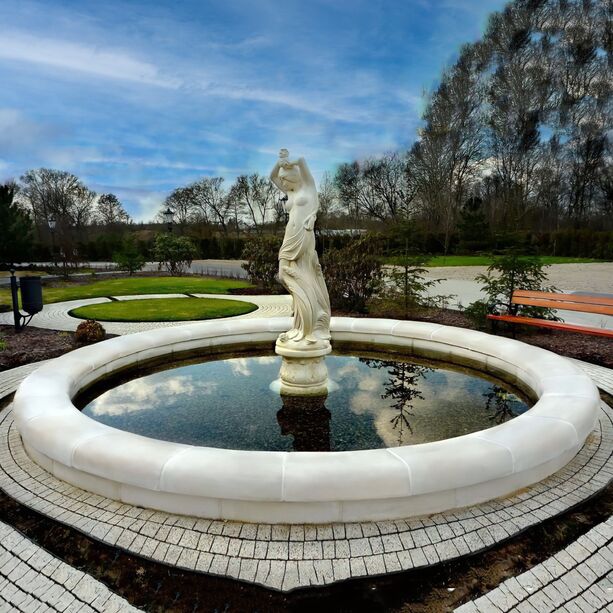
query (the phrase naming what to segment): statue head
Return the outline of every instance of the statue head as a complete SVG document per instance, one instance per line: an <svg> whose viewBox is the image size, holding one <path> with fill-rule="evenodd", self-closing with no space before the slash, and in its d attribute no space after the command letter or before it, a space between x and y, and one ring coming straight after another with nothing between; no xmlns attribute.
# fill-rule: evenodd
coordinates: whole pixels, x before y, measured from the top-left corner
<svg viewBox="0 0 613 613"><path fill-rule="evenodd" d="M302 176L298 165L289 161L289 153L287 149L281 149L279 153L279 158L280 166L278 175L283 187L284 191L294 191L300 187L302 183Z"/></svg>

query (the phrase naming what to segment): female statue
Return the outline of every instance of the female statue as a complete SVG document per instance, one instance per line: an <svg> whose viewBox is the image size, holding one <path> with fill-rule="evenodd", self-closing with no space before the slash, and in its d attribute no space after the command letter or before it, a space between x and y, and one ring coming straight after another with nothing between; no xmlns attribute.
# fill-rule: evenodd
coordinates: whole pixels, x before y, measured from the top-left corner
<svg viewBox="0 0 613 613"><path fill-rule="evenodd" d="M329 297L315 248L314 226L319 205L318 196L315 182L304 159L290 161L288 151L282 148L278 159L270 175L271 180L288 197L284 207L289 216L282 246L279 252L279 279L293 297L294 313L294 321L292 329L280 335L278 342L284 344L298 343L302 346L315 348L329 345L330 304Z"/></svg>

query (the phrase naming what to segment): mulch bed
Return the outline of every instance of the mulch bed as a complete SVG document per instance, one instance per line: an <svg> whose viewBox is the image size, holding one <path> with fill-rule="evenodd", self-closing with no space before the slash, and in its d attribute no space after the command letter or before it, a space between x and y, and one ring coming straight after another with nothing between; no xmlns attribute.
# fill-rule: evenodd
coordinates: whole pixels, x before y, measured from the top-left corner
<svg viewBox="0 0 613 613"><path fill-rule="evenodd" d="M69 332L62 332L32 327L26 327L20 332L16 332L13 326L1 325L0 330L0 336L6 343L5 349L0 352L0 371L13 368L30 363L57 357L74 349L74 334Z"/></svg>
<svg viewBox="0 0 613 613"><path fill-rule="evenodd" d="M516 340L552 351L558 354L588 362L608 368L613 368L613 343L611 339L578 333L539 329L522 326L512 326L499 325L496 334L500 336L512 337L514 327ZM397 319L406 319L430 322L470 329L476 329L471 319L462 312L448 309L424 309L410 314L407 319L402 311L390 309L379 309L375 306L371 310L369 314L360 316L367 317L383 317ZM360 315L334 310L333 316L348 316L355 317ZM486 330L491 333L491 329Z"/></svg>
<svg viewBox="0 0 613 613"><path fill-rule="evenodd" d="M80 346L75 342L75 333L44 329L33 327L26 327L20 332L15 332L14 326L0 325L0 339L4 340L6 347L0 351L0 371L6 370L27 364L57 357L75 349Z"/></svg>

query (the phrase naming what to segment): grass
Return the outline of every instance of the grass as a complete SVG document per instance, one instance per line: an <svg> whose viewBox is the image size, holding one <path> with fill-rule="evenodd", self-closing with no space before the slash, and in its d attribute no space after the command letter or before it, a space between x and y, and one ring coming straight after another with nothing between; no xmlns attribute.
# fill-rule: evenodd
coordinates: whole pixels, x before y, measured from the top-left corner
<svg viewBox="0 0 613 613"><path fill-rule="evenodd" d="M43 286L43 300L45 304L73 300L100 297L132 295L178 293L202 293L225 294L231 289L249 287L249 283L245 281L214 278L188 277L128 277L115 279L98 280L85 284L63 282L49 286ZM11 304L10 289L1 288L0 293L0 304Z"/></svg>
<svg viewBox="0 0 613 613"><path fill-rule="evenodd" d="M203 320L240 315L255 310L257 306L248 302L224 299L204 298L161 298L159 299L144 299L121 301L84 306L70 311L71 315L78 318L102 321L128 322L179 321Z"/></svg>
<svg viewBox="0 0 613 613"><path fill-rule="evenodd" d="M489 266L494 260L496 256L486 255L450 255L448 256L435 256L426 264L430 267L477 266ZM590 258L565 257L561 256L540 256L542 263L546 265L553 264L584 263L591 263L603 261ZM402 256L390 256L385 258L385 264L393 264L402 260Z"/></svg>

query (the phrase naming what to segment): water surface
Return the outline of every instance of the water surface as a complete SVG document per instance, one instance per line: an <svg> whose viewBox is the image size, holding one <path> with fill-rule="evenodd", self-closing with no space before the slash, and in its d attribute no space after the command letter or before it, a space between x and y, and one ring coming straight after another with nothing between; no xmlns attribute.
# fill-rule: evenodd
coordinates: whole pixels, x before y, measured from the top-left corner
<svg viewBox="0 0 613 613"><path fill-rule="evenodd" d="M93 419L119 429L158 439L196 445L237 449L279 451L350 450L380 448L429 442L458 436L487 428L517 416L528 409L527 404L508 390L473 373L399 359L333 355L326 358L330 378L338 384L338 389L325 398L313 399L282 398L270 389L270 383L278 377L281 358L273 354L256 357L242 357L189 364L135 378L103 393L86 405L82 411Z"/></svg>

